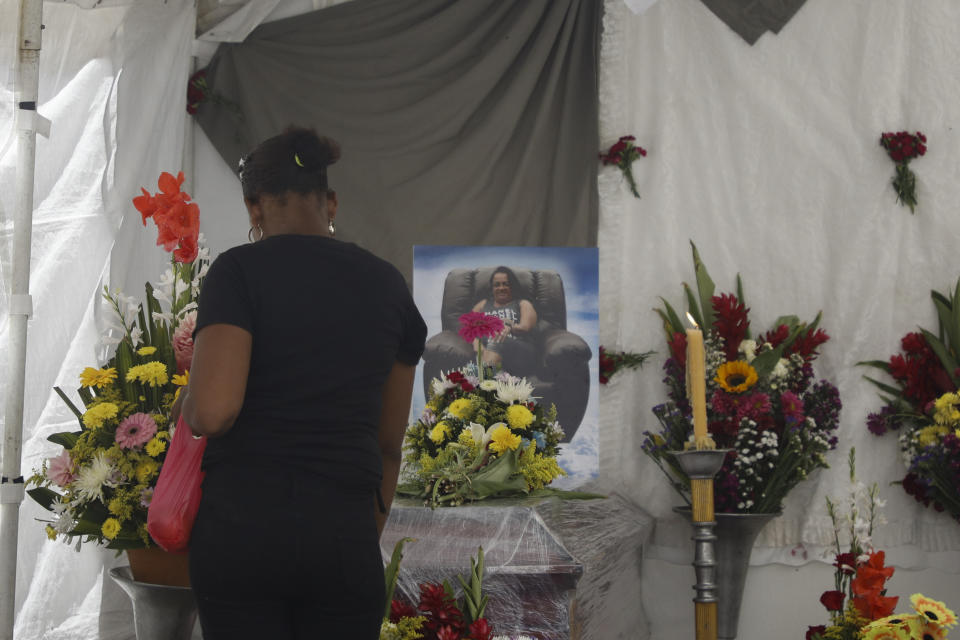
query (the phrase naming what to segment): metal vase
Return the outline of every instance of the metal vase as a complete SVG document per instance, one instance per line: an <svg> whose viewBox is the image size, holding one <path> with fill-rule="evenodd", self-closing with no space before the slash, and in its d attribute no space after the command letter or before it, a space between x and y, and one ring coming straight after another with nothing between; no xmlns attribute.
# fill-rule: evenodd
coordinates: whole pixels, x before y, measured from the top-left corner
<svg viewBox="0 0 960 640"><path fill-rule="evenodd" d="M169 586L137 582L133 578L128 566L110 569L110 577L130 596L133 606L136 640L187 640L191 638L197 615L197 608L192 591L189 587Z"/></svg>
<svg viewBox="0 0 960 640"><path fill-rule="evenodd" d="M769 521L781 513L771 513L747 514L716 513L715 542L716 569L718 602L718 640L731 640L736 639L743 592L752 548L759 533Z"/></svg>

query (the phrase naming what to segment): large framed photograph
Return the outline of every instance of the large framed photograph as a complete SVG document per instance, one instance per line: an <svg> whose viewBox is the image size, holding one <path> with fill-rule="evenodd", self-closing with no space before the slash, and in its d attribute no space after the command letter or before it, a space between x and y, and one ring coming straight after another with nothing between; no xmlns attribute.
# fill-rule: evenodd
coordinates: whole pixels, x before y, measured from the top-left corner
<svg viewBox="0 0 960 640"><path fill-rule="evenodd" d="M540 403L557 407L557 418L565 433L558 462L568 475L553 482L551 486L574 489L598 474L598 252L597 248L418 246L414 247L414 298L428 326L427 346L417 374L413 406L414 415L419 415L428 400L432 380L444 372L458 369L477 359L476 346L464 340L458 333L460 315L473 311L498 316L506 328L501 336L483 341L483 361L532 384Z"/></svg>

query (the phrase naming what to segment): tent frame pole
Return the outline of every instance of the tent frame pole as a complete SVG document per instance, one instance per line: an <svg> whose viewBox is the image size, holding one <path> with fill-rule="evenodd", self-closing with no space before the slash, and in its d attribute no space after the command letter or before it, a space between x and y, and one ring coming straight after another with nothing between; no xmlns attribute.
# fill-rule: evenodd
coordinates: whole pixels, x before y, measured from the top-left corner
<svg viewBox="0 0 960 640"><path fill-rule="evenodd" d="M16 117L17 139L16 204L13 235L13 260L10 290L9 330L10 340L8 379L9 383L5 406L2 465L0 473L0 640L13 640L16 601L15 597L19 519L19 509L24 497L24 480L21 474L21 453L23 432L27 323L32 313L32 302L29 290L36 138L38 119L36 108L38 95L42 21L42 0L20 0L17 72L17 98L18 108Z"/></svg>

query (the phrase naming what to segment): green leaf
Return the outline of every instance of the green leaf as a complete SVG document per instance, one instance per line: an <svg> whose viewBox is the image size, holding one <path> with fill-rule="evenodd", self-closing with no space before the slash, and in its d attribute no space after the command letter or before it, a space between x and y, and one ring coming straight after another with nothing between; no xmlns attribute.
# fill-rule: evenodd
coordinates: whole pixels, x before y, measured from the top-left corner
<svg viewBox="0 0 960 640"><path fill-rule="evenodd" d="M118 344L117 351L115 356L118 379L124 390L124 397L128 399L137 397L137 393L134 388L133 383L127 381L126 376L128 371L133 365L133 355L132 346L125 340Z"/></svg>
<svg viewBox="0 0 960 640"><path fill-rule="evenodd" d="M750 364L756 370L758 377L762 379L770 373L778 363L782 356L786 343L786 341L771 350L760 353L755 358Z"/></svg>
<svg viewBox="0 0 960 640"><path fill-rule="evenodd" d="M67 405L76 416L82 427L82 413L66 395L57 385L54 388L55 391Z"/></svg>
<svg viewBox="0 0 960 640"><path fill-rule="evenodd" d="M42 507L48 511L52 510L52 505L55 500L62 497L60 494L46 487L38 487L25 491L29 496Z"/></svg>
<svg viewBox="0 0 960 640"><path fill-rule="evenodd" d="M392 552L391 559L384 571L385 578L386 598L386 606L384 614L384 618L389 618L391 611L391 605L398 575L400 563L403 557L402 552L404 544L416 540L410 537L404 537L397 541Z"/></svg>
<svg viewBox="0 0 960 640"><path fill-rule="evenodd" d="M958 280L951 303L952 309L952 323L949 328L949 341L948 348L955 357L959 355L957 350L960 345L960 278Z"/></svg>
<svg viewBox="0 0 960 640"><path fill-rule="evenodd" d="M412 482L405 482L397 485L396 489L396 493L401 495L415 497L423 497L425 494L425 488L422 483Z"/></svg>
<svg viewBox="0 0 960 640"><path fill-rule="evenodd" d="M954 313L957 309L953 309L948 301L933 296L935 307L938 315L939 339L944 340L950 345L957 345L957 328L954 319Z"/></svg>
<svg viewBox="0 0 960 640"><path fill-rule="evenodd" d="M479 499L498 494L527 493L527 484L523 476L519 472L518 450L510 450L499 457L475 474L470 480L471 493Z"/></svg>
<svg viewBox="0 0 960 640"><path fill-rule="evenodd" d="M47 437L47 440L61 446L65 449L69 450L73 448L83 431L79 432L66 432L54 433Z"/></svg>
<svg viewBox="0 0 960 640"><path fill-rule="evenodd" d="M798 316L794 315L785 315L777 318L774 322L773 326L778 327L781 325L785 325L792 331L802 324L801 323Z"/></svg>
<svg viewBox="0 0 960 640"><path fill-rule="evenodd" d="M932 349L937 355L947 372L955 386L960 386L960 381L954 373L958 367L956 361L942 342L930 332L925 329L921 328L921 331L927 340Z"/></svg>
<svg viewBox="0 0 960 640"><path fill-rule="evenodd" d="M696 280L700 300L701 310L704 322L701 326L705 331L712 328L714 324L714 313L712 305L712 299L715 289L715 285L710 277L706 267L701 259L695 244L691 241L691 245L695 270Z"/></svg>
<svg viewBox="0 0 960 640"><path fill-rule="evenodd" d="M664 312L658 309L658 313L664 318L665 330L669 326L671 333L667 338L672 338L672 333L680 333L684 333L686 326L674 309L666 299L662 297L659 297L665 308L666 316L664 316Z"/></svg>
<svg viewBox="0 0 960 640"><path fill-rule="evenodd" d="M746 308L746 304L745 297L743 291L742 279L739 273L736 276L736 294L739 302ZM746 339L751 339L751 334L750 329L748 323L745 338Z"/></svg>
<svg viewBox="0 0 960 640"><path fill-rule="evenodd" d="M878 388L883 391L896 397L900 397L902 393L900 389L885 383L879 381L868 376L863 376L865 379L873 384Z"/></svg>
<svg viewBox="0 0 960 640"><path fill-rule="evenodd" d="M869 361L860 361L855 364L858 366L868 366L880 369L888 373L890 372L890 366L888 361L878 360L871 360Z"/></svg>
<svg viewBox="0 0 960 640"><path fill-rule="evenodd" d="M705 327L703 317L700 312L699 306L697 299L692 290L686 282L682 284L687 300L689 312L698 326L704 331L708 331L713 325Z"/></svg>

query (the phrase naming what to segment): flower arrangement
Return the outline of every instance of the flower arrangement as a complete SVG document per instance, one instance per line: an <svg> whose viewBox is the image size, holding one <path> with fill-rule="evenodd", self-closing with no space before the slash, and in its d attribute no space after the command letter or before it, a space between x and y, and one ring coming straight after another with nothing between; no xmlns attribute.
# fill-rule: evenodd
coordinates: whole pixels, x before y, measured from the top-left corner
<svg viewBox="0 0 960 640"><path fill-rule="evenodd" d="M641 368L648 358L653 355L652 351L641 353L618 351L611 351L600 345L599 368L600 372L599 377L601 384L607 384L612 377L618 372L625 369L632 369Z"/></svg>
<svg viewBox="0 0 960 640"><path fill-rule="evenodd" d="M555 405L546 410L533 395L534 387L524 378L518 378L501 371L495 374L482 363L482 338L496 336L503 328L499 318L476 312L461 315L461 337L477 345L477 361L459 370L449 372L432 381L430 397L419 419L407 429L405 447L405 467L408 479L397 488L399 494L422 498L433 507L444 505L452 506L486 498L525 494L542 489L554 479L565 473L556 460L563 431L557 420Z"/></svg>
<svg viewBox="0 0 960 640"><path fill-rule="evenodd" d="M960 393L960 318L957 307L960 288L959 279L954 291L949 297L933 290L931 295L938 314L939 329L937 335L925 329L907 334L901 339L901 351L885 361L877 360L858 363L883 370L895 381L892 385L873 378L867 377L880 391L885 407L867 417L867 428L879 437L890 431L898 431L900 450L908 472L901 482L905 491L919 502L960 521Z"/></svg>
<svg viewBox="0 0 960 640"><path fill-rule="evenodd" d="M780 316L769 330L751 339L750 321L739 275L735 294L714 295L715 286L693 245L697 292L684 284L690 315L704 331L708 430L717 447L730 449L714 483L716 510L723 512L750 513L776 513L788 492L815 469L828 467L824 454L835 447L841 402L836 387L825 379L814 382L813 362L819 347L830 338L819 326L820 315L811 323L803 323L795 316ZM685 380L686 340L685 328L671 305L661 297L664 308L656 310L662 319L671 356L664 365L669 401L652 408L662 427L659 433L646 432L643 449L670 479L672 485L689 504L690 482L670 452L684 449L692 439L691 405L687 396Z"/></svg>
<svg viewBox="0 0 960 640"><path fill-rule="evenodd" d="M209 265L208 250L200 248L199 209L180 188L184 178L164 172L157 183L161 191L153 195L146 191L133 200L145 223L152 217L158 229L158 244L172 254L171 265L156 287L147 282L145 303L105 288L103 297L116 318L103 341L117 346L113 355L103 367L87 367L79 374L82 411L58 388L54 388L78 418L80 430L53 434L47 439L63 447L62 453L44 462L29 480L29 495L56 516L45 526L49 538L98 542L112 549L144 548L153 545L146 528L148 507L172 435L168 426L170 411L181 386L187 385L193 346L192 339L199 287Z"/></svg>
<svg viewBox="0 0 960 640"><path fill-rule="evenodd" d="M414 540L410 538L403 538L395 545L390 562L385 570L387 603L379 640L493 640L492 628L484 616L489 597L483 593L482 579L484 571L484 557L482 547L478 549L477 559L470 558L471 568L469 581L458 574L457 578L462 588L462 596L459 600L449 582L419 584L420 598L417 606L393 597L404 544Z"/></svg>
<svg viewBox="0 0 960 640"><path fill-rule="evenodd" d="M632 194L636 197L640 198L632 171L632 163L641 157L645 157L648 153L645 149L634 144L636 138L631 135L621 137L604 153L600 153L599 158L604 166L615 165L620 169L627 181Z"/></svg>
<svg viewBox="0 0 960 640"><path fill-rule="evenodd" d="M885 502L879 499L879 488L875 482L869 487L857 481L855 467L855 451L851 449L848 460L852 488L847 501L848 511L840 513L839 504L827 496L827 508L834 530L834 588L823 593L819 599L830 614L830 625L810 626L805 640L925 640L929 638L945 638L949 627L957 623L956 616L943 603L916 593L910 599L916 613L893 615L900 597L887 596L886 583L894 573L894 567L884 566L885 554L873 548L872 539L875 528L884 522L881 512ZM842 537L846 540L847 551L843 551Z"/></svg>
<svg viewBox="0 0 960 640"><path fill-rule="evenodd" d="M895 175L892 180L892 184L897 194L898 202L909 207L912 214L917 204L916 191L916 176L909 167L910 161L925 154L927 139L925 135L918 131L914 134L904 131L894 133L889 131L881 134L880 143L896 166Z"/></svg>

